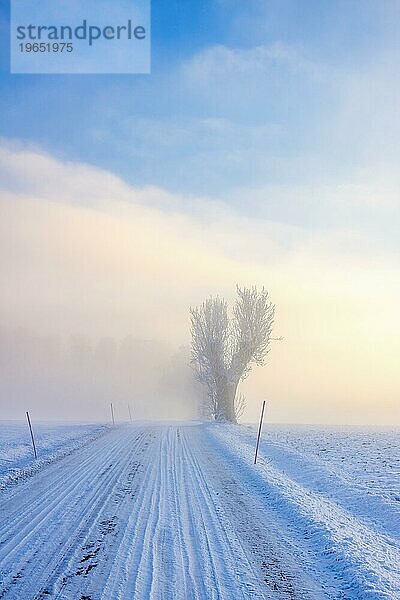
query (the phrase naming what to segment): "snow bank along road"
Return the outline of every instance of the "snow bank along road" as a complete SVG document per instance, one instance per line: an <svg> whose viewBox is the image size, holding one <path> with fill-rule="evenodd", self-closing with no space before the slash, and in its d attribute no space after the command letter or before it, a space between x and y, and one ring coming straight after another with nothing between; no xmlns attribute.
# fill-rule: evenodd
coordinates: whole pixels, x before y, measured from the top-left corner
<svg viewBox="0 0 400 600"><path fill-rule="evenodd" d="M252 464L253 434L243 428L211 425L153 426L117 427L22 482L2 492L0 499L0 597L19 600L61 598L72 600L123 599L153 600L194 599L235 600L257 598L292 600L300 599L351 600L400 598L400 553L398 539L374 529L373 525L323 493L309 488L274 465L267 455L267 447L261 443L260 461L255 469Z"/></svg>

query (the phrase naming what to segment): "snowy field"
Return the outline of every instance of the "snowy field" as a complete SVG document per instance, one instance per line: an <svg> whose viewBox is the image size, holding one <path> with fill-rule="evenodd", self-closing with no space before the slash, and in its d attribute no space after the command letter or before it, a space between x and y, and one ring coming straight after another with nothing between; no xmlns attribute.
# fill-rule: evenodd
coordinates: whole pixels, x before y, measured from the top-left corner
<svg viewBox="0 0 400 600"><path fill-rule="evenodd" d="M65 455L103 433L108 426L97 424L74 424L62 425L51 423L38 423L34 425L34 433L38 456L38 461L34 459L29 429L26 422L0 421L0 490L12 482L27 476L41 467Z"/></svg>
<svg viewBox="0 0 400 600"><path fill-rule="evenodd" d="M268 426L268 432L264 434L264 439L272 445L300 456L302 460L313 463L334 474L347 486L354 486L361 494L376 495L389 502L395 501L400 502L399 478L400 466L400 428L366 428L303 426Z"/></svg>
<svg viewBox="0 0 400 600"><path fill-rule="evenodd" d="M139 425L113 428L100 435L98 430L87 430L95 439L49 464L40 463L36 473L3 490L0 497L0 598L23 600L49 598L91 600L112 600L132 598L139 600L235 600L259 598L281 600L400 600L400 557L399 440L397 431L340 430L315 428L269 427L263 432L258 465L253 465L255 428L211 424ZM0 448L7 454L17 436L10 430ZM54 430L53 444L49 443L49 454L61 447ZM15 449L14 467L22 464ZM59 430L59 440L65 439L65 428Z"/></svg>
<svg viewBox="0 0 400 600"><path fill-rule="evenodd" d="M291 547L292 558L297 552L302 563L300 579L309 571L312 580L317 573L321 583L325 573L340 582L341 592L337 593L334 583L328 598L400 598L400 447L399 430L360 430L308 427L269 427L263 432L257 467L250 472L247 468L248 458L254 448L255 427L249 427L238 434L236 427L212 426L211 432L216 452L224 452L233 469L244 475L246 488L252 489L252 496L266 499L263 504L273 521L282 523L290 534L287 545ZM319 597L314 590L309 597ZM276 537L279 544L280 531ZM329 587L327 578L325 589Z"/></svg>

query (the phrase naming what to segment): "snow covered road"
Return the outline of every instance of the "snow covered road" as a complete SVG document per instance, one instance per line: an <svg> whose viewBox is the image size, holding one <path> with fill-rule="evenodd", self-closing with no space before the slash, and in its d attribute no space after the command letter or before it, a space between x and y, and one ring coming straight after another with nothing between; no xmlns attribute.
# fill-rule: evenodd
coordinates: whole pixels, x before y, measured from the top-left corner
<svg viewBox="0 0 400 600"><path fill-rule="evenodd" d="M0 598L20 600L59 598L74 600L121 599L154 600L193 599L237 600L255 598L283 600L348 600L399 598L400 586L395 565L391 564L399 555L393 541L380 535L338 506L297 484L289 477L264 462L262 445L260 466L254 469L251 463L251 435L244 428L193 425L162 425L124 426L112 430L6 491L0 496ZM363 554L364 537L369 550ZM342 528L350 523L349 532Z"/></svg>
<svg viewBox="0 0 400 600"><path fill-rule="evenodd" d="M85 448L52 465L11 491L1 502L0 573L0 597L20 599L41 598L95 599L134 598L142 599L157 598L248 598L263 597L249 562L230 528L225 528L196 455L202 451L200 433L197 427L150 427L123 427L106 434Z"/></svg>

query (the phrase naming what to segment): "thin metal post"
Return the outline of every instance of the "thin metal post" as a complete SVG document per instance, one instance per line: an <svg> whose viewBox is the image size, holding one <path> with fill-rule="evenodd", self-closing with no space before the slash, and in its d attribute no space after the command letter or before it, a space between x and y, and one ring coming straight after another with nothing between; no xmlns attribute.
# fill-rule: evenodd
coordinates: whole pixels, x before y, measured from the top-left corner
<svg viewBox="0 0 400 600"><path fill-rule="evenodd" d="M115 421L114 412L113 403L110 403L111 414L112 420L113 425L115 426Z"/></svg>
<svg viewBox="0 0 400 600"><path fill-rule="evenodd" d="M130 422L132 422L132 416L130 404L128 402L128 410L129 414Z"/></svg>
<svg viewBox="0 0 400 600"><path fill-rule="evenodd" d="M33 449L35 459L37 459L37 453L35 441L32 427L29 413L30 412L26 411L26 415L30 431L30 433Z"/></svg>
<svg viewBox="0 0 400 600"><path fill-rule="evenodd" d="M257 460L259 445L260 438L263 421L266 401L264 399L262 406L261 414L260 419L258 431L256 447L255 452L254 460L254 464L256 464Z"/></svg>

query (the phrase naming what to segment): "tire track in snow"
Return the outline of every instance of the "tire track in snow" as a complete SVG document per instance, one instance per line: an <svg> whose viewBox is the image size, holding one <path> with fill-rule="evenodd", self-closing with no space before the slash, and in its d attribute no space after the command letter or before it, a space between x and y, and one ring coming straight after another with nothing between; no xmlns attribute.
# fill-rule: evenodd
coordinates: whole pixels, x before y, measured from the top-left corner
<svg viewBox="0 0 400 600"><path fill-rule="evenodd" d="M139 436L131 447L124 447L124 452L129 457L125 465L121 463L121 471L118 478L104 503L96 513L95 518L83 537L79 545L69 559L67 565L60 574L58 585L54 586L58 593L53 597L69 599L78 595L77 589L86 598L98 598L102 593L105 582L110 573L115 557L119 556L120 543L143 474L141 458L147 452L146 448L149 444L149 436L154 437L153 432L146 431ZM93 569L93 577L88 576ZM147 454L146 461L150 458Z"/></svg>
<svg viewBox="0 0 400 600"><path fill-rule="evenodd" d="M265 597L261 590L250 565L232 529L227 530L228 522L222 522L195 454L202 453L202 438L198 434L196 427L164 427L160 432L160 436L153 462L149 466L144 478L145 486L140 490L134 506L115 562L102 595L104 599L124 599L132 596L136 600L245 600Z"/></svg>
<svg viewBox="0 0 400 600"><path fill-rule="evenodd" d="M8 600L37 600L47 598L87 600L231 600L270 598L282 600L354 598L338 594L327 596L311 586L309 595L291 582L291 565L285 565L282 556L274 557L271 544L264 572L259 567L260 557L251 545L257 546L259 535L267 536L271 531L271 523L264 533L256 528L256 510L249 500L245 479L232 462L230 451L223 441L221 448L212 443L206 426L147 426L114 430L84 449L48 468L3 497L0 506L5 522L0 534L0 590Z"/></svg>
<svg viewBox="0 0 400 600"><path fill-rule="evenodd" d="M47 484L48 489L45 497L48 502L46 510L50 510L50 502L55 499L54 505L57 505L59 495L61 491L65 491L65 486L72 480L68 472L71 463L75 465L75 453L62 460L62 468L67 470L67 479L61 477L57 478L52 477L54 469L46 469L40 473L42 484L37 486L37 479L29 480L24 483L24 487L13 488L11 494L4 494L1 510L6 512L11 505L11 510L8 514L10 526L3 529L0 534L0 559L6 543L12 538L12 547L16 540L13 536L16 530L22 533L23 529L32 530L32 515L44 507L44 500L43 489L46 485L46 479L49 474L52 482ZM97 459L94 450L99 445L97 444L80 452L81 461L78 468L72 477L77 478L72 481L74 487L80 477L85 475L85 470ZM100 443L103 455L115 447L114 437L109 432ZM23 488L26 494L20 494Z"/></svg>
<svg viewBox="0 0 400 600"><path fill-rule="evenodd" d="M0 548L0 563L6 556L8 561L12 561L22 553L22 558L17 563L13 562L13 567L20 571L25 563L27 564L40 549L37 538L37 534L45 534L43 541L51 537L59 526L59 521L55 519L56 513L65 515L66 507L73 511L81 500L81 496L76 494L76 490L79 490L87 477L91 478L94 470L84 470L96 463L95 457L91 456L89 460L84 463L84 468L79 476L74 472L64 479L60 485L56 485L47 492L47 496L34 503L29 503L19 519L11 520L11 524L6 533L9 537L7 542L2 544ZM36 544L29 543L32 539L36 539ZM27 547L25 551L21 546ZM109 454L105 457L109 460ZM69 504L72 498L73 504Z"/></svg>
<svg viewBox="0 0 400 600"><path fill-rule="evenodd" d="M10 522L10 526L4 530L0 539L0 560L11 551L17 552L19 547L19 541L34 536L38 526L40 527L44 518L47 518L49 522L54 510L59 509L61 500L67 501L72 494L76 498L76 490L79 489L82 482L88 475L88 471L97 461L96 457L91 454L88 459L81 464L79 470L79 474L75 471L70 474L67 471L67 478L61 478L53 484L47 492L44 498L42 488L34 501L26 501L22 508L20 508L9 516ZM110 460L110 446L111 452L115 450L112 440L109 444L109 448L105 448L107 452L106 460ZM7 504L13 503L15 499L13 498ZM93 473L90 469L89 474Z"/></svg>
<svg viewBox="0 0 400 600"><path fill-rule="evenodd" d="M203 524L200 530L203 534L203 543L207 548L211 563L211 571L217 581L224 581L224 589L222 594L218 595L218 585L214 596L209 590L207 598L224 598L228 599L233 598L263 598L264 594L256 580L251 564L238 539L235 530L230 521L226 519L214 500L214 495L210 487L210 480L206 477L198 459L204 454L204 439L197 427L190 441L185 432L183 443L187 462L189 466L187 470L192 478L192 489L200 492L195 497L201 499L197 504L199 519ZM213 538L206 533L210 531L214 532ZM225 466L221 464L221 472ZM193 443L195 452L191 448Z"/></svg>
<svg viewBox="0 0 400 600"><path fill-rule="evenodd" d="M0 546L0 597L15 598L33 598L42 591L48 598L46 587L52 585L51 580L57 579L55 572L58 563L79 544L80 539L119 481L126 451L127 442L131 442L136 432L129 430L113 432L104 439L105 443L93 444L82 452L78 452L65 466L63 461L29 481L29 485L21 486L20 494L16 493L1 505L1 513L8 516L10 524L5 530L1 539L5 540ZM10 509L10 503L19 505L20 514ZM35 490L33 503L29 501L29 490ZM139 441L144 437L142 432L136 439ZM41 489L40 494L36 493L36 489Z"/></svg>

